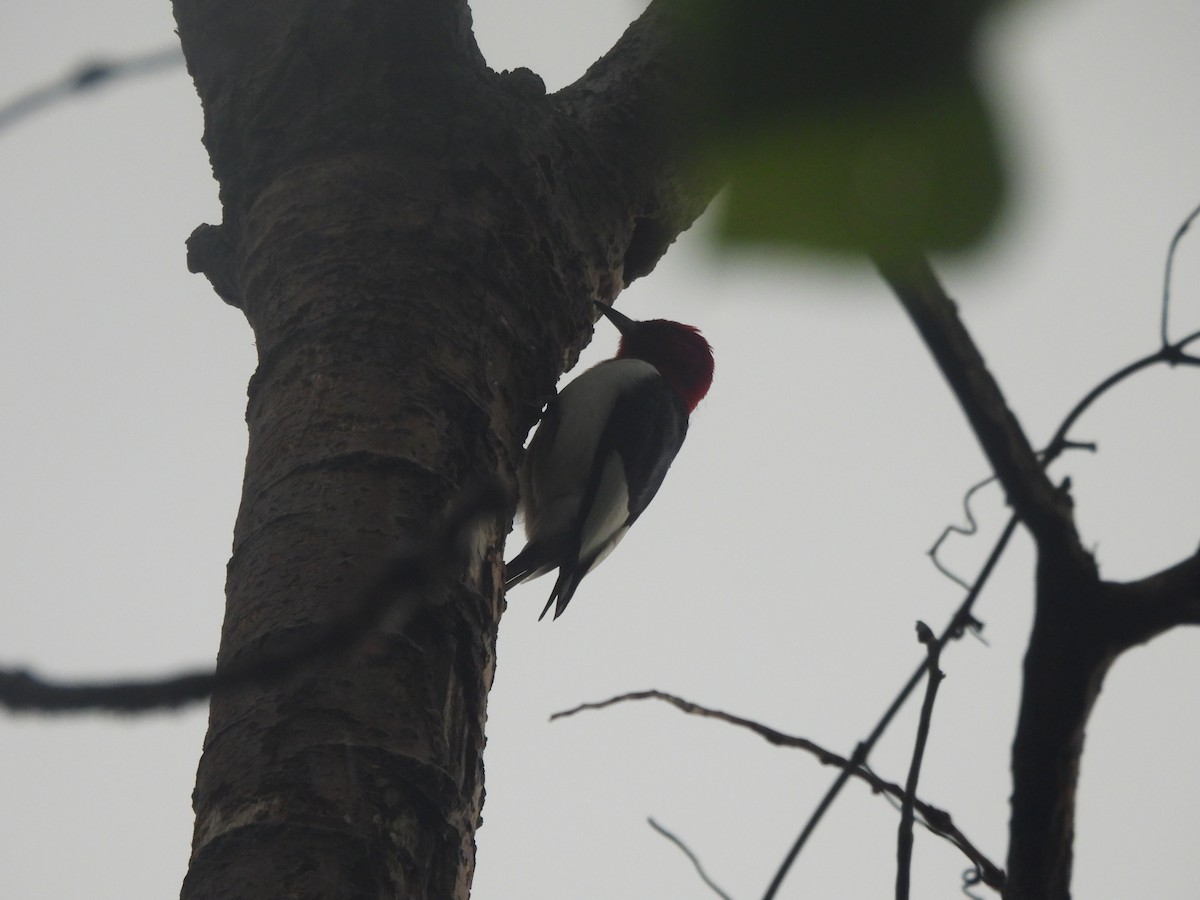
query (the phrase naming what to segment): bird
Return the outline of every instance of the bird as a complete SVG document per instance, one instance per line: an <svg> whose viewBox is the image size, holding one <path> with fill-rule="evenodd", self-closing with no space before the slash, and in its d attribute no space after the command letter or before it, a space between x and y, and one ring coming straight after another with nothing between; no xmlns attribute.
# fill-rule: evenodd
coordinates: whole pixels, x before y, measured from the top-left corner
<svg viewBox="0 0 1200 900"><path fill-rule="evenodd" d="M555 620L565 611L583 578L611 553L653 498L684 441L691 413L712 385L714 366L713 350L696 327L665 319L635 320L593 299L601 314L620 331L617 356L594 365L570 382L550 402L528 447L518 477L527 544L506 566L505 589L557 569L557 579L538 621L555 605Z"/></svg>

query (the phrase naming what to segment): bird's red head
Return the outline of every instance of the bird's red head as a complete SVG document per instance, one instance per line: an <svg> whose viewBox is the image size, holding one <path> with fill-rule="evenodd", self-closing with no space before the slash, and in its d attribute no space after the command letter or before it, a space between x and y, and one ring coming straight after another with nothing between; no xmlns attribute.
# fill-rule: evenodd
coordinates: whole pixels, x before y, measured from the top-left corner
<svg viewBox="0 0 1200 900"><path fill-rule="evenodd" d="M654 366L683 399L690 412L708 392L713 379L714 359L710 345L695 327L664 319L640 321L633 320L603 304L595 303L601 313L615 325L621 334L617 357L644 360Z"/></svg>

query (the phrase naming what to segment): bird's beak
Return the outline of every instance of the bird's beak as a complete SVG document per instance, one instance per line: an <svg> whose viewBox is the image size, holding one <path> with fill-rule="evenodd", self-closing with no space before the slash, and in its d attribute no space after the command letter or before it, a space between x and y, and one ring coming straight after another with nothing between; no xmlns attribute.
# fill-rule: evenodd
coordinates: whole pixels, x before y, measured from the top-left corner
<svg viewBox="0 0 1200 900"><path fill-rule="evenodd" d="M638 323L609 306L594 300L594 304L601 313L623 334L627 334L634 330Z"/></svg>

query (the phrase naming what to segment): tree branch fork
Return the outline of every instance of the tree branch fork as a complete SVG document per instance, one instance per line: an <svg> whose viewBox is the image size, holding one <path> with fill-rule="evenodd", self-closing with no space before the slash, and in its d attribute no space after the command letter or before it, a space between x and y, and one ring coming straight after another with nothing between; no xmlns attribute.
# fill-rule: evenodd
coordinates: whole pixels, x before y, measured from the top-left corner
<svg viewBox="0 0 1200 900"><path fill-rule="evenodd" d="M1046 467L1073 443L1066 434L1082 412L1116 383L1153 363L1191 364L1185 347L1200 337L1199 333L1167 345L1105 379L1072 410L1040 458L1028 440L957 313L957 309L923 256L916 255L904 261L875 261L880 272L910 316L958 400L1016 514L1033 535L1040 556L1052 562L1058 572L1087 587L1097 607L1090 611L1106 625L1102 638L1119 652L1149 639L1176 625L1200 625L1200 551L1166 570L1131 584L1102 582L1093 556L1085 550L1074 522L1068 490L1056 487L1046 475ZM1038 598L1053 604L1054 597Z"/></svg>
<svg viewBox="0 0 1200 900"><path fill-rule="evenodd" d="M1109 667L1122 652L1177 626L1200 624L1200 551L1172 567L1135 582L1115 583L1101 580L1095 558L1084 548L1073 517L1068 478L1059 490L1046 476L1046 467L1072 445L1068 431L1091 404L1122 380L1153 364L1196 364L1185 348L1200 337L1200 331L1173 343L1167 340L1165 301L1163 342L1157 351L1128 365L1099 383L1066 417L1044 453L1036 454L926 258L917 252L904 259L875 259L877 268L910 317L958 401L1017 517L1033 535L1038 555L1034 625L1025 661L1023 690L1012 760L1014 784L1005 898L1069 899L1073 847L1075 799L1086 724Z"/></svg>

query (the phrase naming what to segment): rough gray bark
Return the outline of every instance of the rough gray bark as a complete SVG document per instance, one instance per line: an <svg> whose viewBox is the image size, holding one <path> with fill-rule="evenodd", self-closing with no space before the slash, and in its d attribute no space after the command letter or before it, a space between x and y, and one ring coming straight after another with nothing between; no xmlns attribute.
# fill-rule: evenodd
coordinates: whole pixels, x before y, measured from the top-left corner
<svg viewBox="0 0 1200 900"><path fill-rule="evenodd" d="M343 609L397 550L418 539L466 483L485 475L511 483L523 438L560 373L587 337L592 298L610 301L633 278L645 273L708 202L713 189L694 181L660 137L671 124L682 68L657 31L663 14L651 8L581 82L552 97L527 70L497 75L483 64L464 0L175 1L180 37L205 113L205 140L221 190L224 221L199 228L189 243L189 266L208 275L221 297L243 310L258 342L259 365L249 387L247 470L229 570L219 665L301 640ZM352 654L320 659L287 684L214 696L194 800L197 827L183 898L466 898L483 795L483 727L503 601L500 556L507 520L488 524L465 571L450 572L390 627Z"/></svg>

